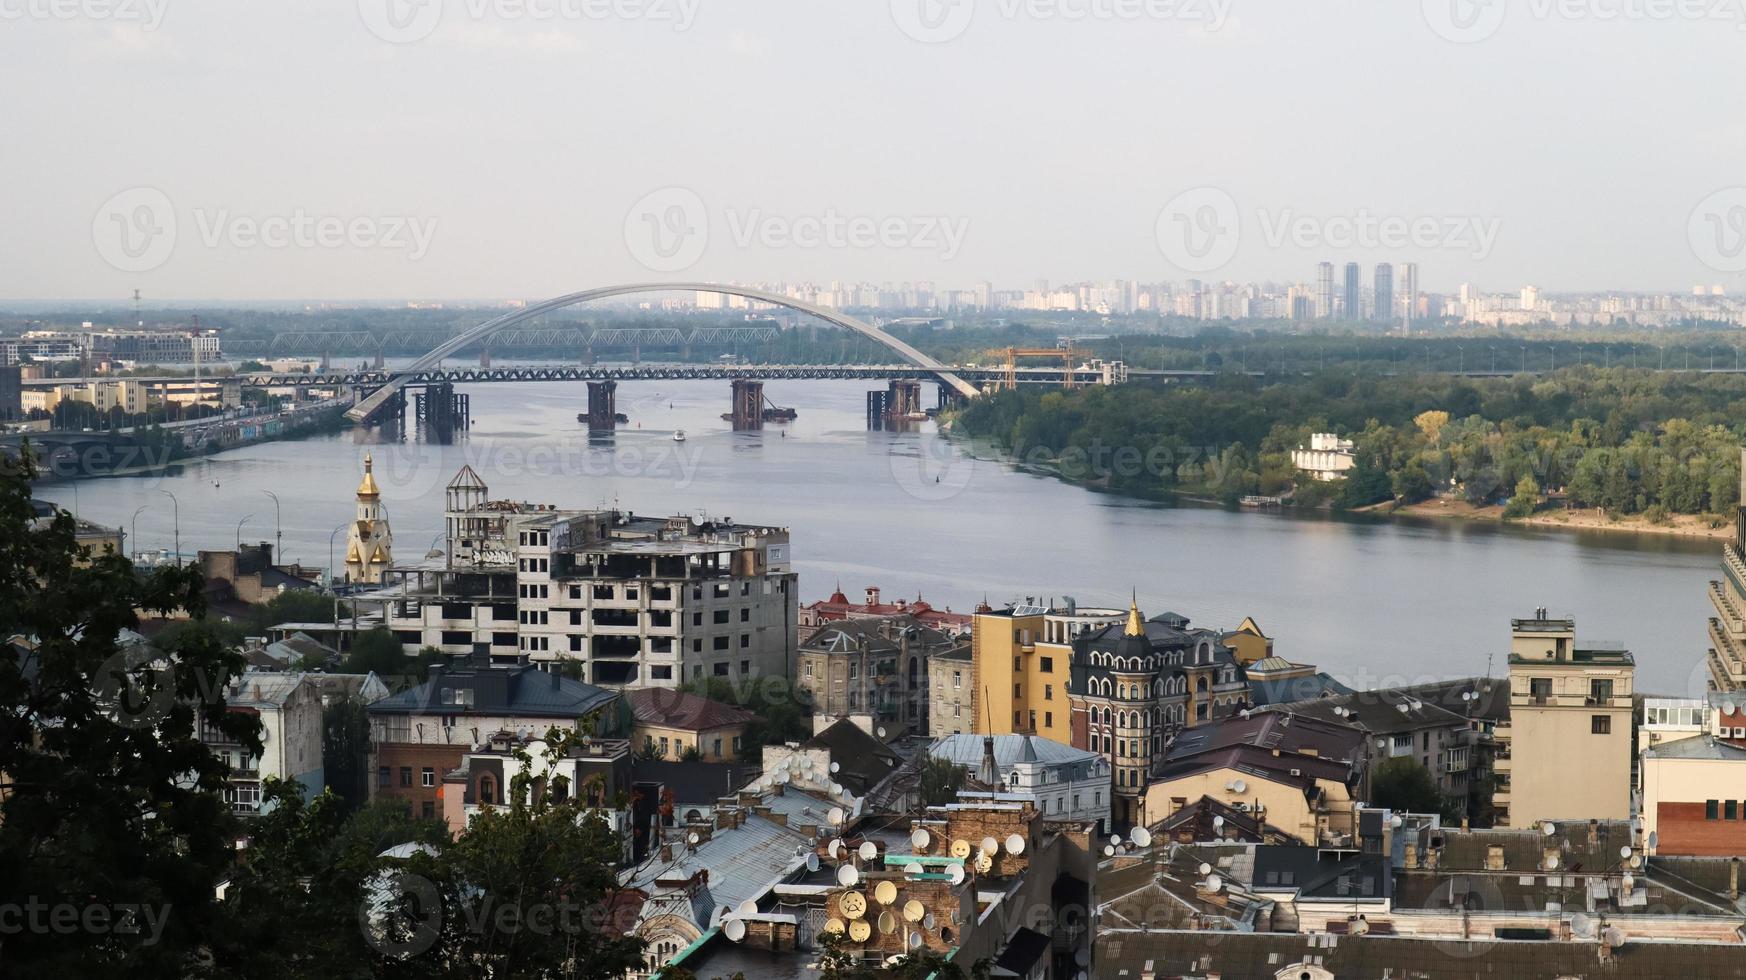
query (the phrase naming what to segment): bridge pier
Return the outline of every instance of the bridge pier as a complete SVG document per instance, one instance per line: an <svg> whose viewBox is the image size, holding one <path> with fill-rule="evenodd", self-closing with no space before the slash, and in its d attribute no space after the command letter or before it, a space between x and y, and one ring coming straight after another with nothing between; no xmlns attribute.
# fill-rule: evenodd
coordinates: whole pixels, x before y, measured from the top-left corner
<svg viewBox="0 0 1746 980"><path fill-rule="evenodd" d="M732 390L732 403L730 419L734 431L744 431L759 430L763 429L764 413L763 407L764 401L762 381L746 379L735 379L731 382Z"/></svg>
<svg viewBox="0 0 1746 980"><path fill-rule="evenodd" d="M611 380L587 382L587 425L591 432L613 431L616 424L616 382Z"/></svg>
<svg viewBox="0 0 1746 980"><path fill-rule="evenodd" d="M482 346L480 350L479 359L480 368L491 368L491 355L489 347Z"/></svg>
<svg viewBox="0 0 1746 980"><path fill-rule="evenodd" d="M464 431L470 427L470 397L464 393L455 393L453 384L445 383L427 386L415 396L415 419L425 431L439 442L449 442L457 430Z"/></svg>
<svg viewBox="0 0 1746 980"><path fill-rule="evenodd" d="M921 404L921 381L906 379L891 380L885 391L874 390L867 393L867 415L869 428L876 430L888 429L897 430L904 428L911 420L911 416L922 412Z"/></svg>

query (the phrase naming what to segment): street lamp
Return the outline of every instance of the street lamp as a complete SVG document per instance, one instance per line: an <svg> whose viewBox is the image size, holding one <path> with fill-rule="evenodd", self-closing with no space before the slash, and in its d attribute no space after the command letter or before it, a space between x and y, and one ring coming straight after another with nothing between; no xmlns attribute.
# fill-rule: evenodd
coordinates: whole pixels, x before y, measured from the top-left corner
<svg viewBox="0 0 1746 980"><path fill-rule="evenodd" d="M275 552L276 560L282 564L285 560L282 551L282 527L280 505L279 499L274 491L264 490L262 492L272 498L275 505Z"/></svg>
<svg viewBox="0 0 1746 980"><path fill-rule="evenodd" d="M346 530L350 525L350 521L339 526L330 532L328 577L330 587L339 576L335 575L334 556L334 538L341 531Z"/></svg>
<svg viewBox="0 0 1746 980"><path fill-rule="evenodd" d="M147 509L149 505L142 505L133 513L131 525L131 535L135 542L135 552L137 555L137 519L140 513Z"/></svg>
<svg viewBox="0 0 1746 980"><path fill-rule="evenodd" d="M169 497L173 504L173 520L175 559L177 566L181 567L181 555L179 541L179 503L175 495L169 490L160 488L159 492Z"/></svg>
<svg viewBox="0 0 1746 980"><path fill-rule="evenodd" d="M240 533L242 528L247 521L253 518L253 514L247 514L237 523L236 538L236 550L239 555L241 551L240 540Z"/></svg>

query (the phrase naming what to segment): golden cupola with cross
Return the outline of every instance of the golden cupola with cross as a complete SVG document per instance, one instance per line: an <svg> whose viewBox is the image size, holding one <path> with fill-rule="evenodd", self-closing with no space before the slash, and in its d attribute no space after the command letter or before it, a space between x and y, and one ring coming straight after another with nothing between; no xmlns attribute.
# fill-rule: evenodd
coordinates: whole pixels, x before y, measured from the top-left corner
<svg viewBox="0 0 1746 980"><path fill-rule="evenodd" d="M381 494L373 475L373 457L366 453L363 477L356 491L357 509L356 518L349 527L344 578L347 583L377 584L381 582L383 574L392 563L392 536L388 521L382 508Z"/></svg>

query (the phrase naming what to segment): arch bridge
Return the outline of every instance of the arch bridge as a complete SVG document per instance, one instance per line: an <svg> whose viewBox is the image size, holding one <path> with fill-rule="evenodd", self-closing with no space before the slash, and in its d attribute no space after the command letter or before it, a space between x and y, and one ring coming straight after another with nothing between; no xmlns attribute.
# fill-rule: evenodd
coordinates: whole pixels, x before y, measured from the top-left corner
<svg viewBox="0 0 1746 980"><path fill-rule="evenodd" d="M947 365L865 321L834 310L777 293L729 284L697 282L636 283L603 287L567 294L499 316L450 338L389 379L345 414L354 422L366 421L393 399L400 390L453 353L505 329L550 312L581 303L637 293L668 291L706 292L733 296L805 313L872 339L966 398L974 398L980 391Z"/></svg>

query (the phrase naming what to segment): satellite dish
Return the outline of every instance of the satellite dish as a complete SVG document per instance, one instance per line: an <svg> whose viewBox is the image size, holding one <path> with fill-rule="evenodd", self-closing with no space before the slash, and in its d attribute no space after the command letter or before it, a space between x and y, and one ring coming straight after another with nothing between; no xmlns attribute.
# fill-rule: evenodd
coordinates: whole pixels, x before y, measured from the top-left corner
<svg viewBox="0 0 1746 980"><path fill-rule="evenodd" d="M876 901L883 905L890 905L895 902L898 892L896 885L890 880L879 881L875 887L874 894ZM883 931L891 931L887 929Z"/></svg>
<svg viewBox="0 0 1746 980"><path fill-rule="evenodd" d="M1005 848L1010 855L1019 855L1023 853L1025 849L1025 839L1016 833L1008 836L1005 842Z"/></svg>
<svg viewBox="0 0 1746 980"><path fill-rule="evenodd" d="M803 771L812 769L814 764L813 759L807 756L801 756L799 759L799 769Z"/></svg>
<svg viewBox="0 0 1746 980"><path fill-rule="evenodd" d="M1115 855L1115 848L1107 844L1103 849L1104 856L1111 857Z"/></svg>
<svg viewBox="0 0 1746 980"><path fill-rule="evenodd" d="M1616 948L1624 945L1626 937L1622 929L1615 927L1609 927L1604 931L1603 940L1609 947Z"/></svg>
<svg viewBox="0 0 1746 980"><path fill-rule="evenodd" d="M1585 939L1593 938L1594 923L1585 913L1577 912L1571 916L1571 926L1573 934L1578 938Z"/></svg>
<svg viewBox="0 0 1746 980"><path fill-rule="evenodd" d="M880 932L889 934L895 932L897 928L897 920L895 915L891 911L886 911L881 913L878 919L878 927Z"/></svg>
<svg viewBox="0 0 1746 980"><path fill-rule="evenodd" d="M815 872L819 870L820 866L819 856L815 853L807 854L806 865L808 872Z"/></svg>
<svg viewBox="0 0 1746 980"><path fill-rule="evenodd" d="M911 845L919 851L925 851L928 847L931 840L931 836L925 828L919 828L911 834Z"/></svg>
<svg viewBox="0 0 1746 980"><path fill-rule="evenodd" d="M840 825L844 823L846 816L844 809L840 807L833 807L828 811L827 818L832 825Z"/></svg>
<svg viewBox="0 0 1746 980"><path fill-rule="evenodd" d="M758 914L759 910L757 902L754 900L748 899L739 904L735 910L736 914L742 916L749 916Z"/></svg>
<svg viewBox="0 0 1746 980"><path fill-rule="evenodd" d="M838 903L839 910L848 918L854 920L862 919L867 911L867 898L858 891L849 891L839 896Z"/></svg>
<svg viewBox="0 0 1746 980"><path fill-rule="evenodd" d="M910 933L908 944L912 948L919 948L923 942L923 937L918 933Z"/></svg>
<svg viewBox="0 0 1746 980"><path fill-rule="evenodd" d="M1641 867L1643 859L1640 855L1633 854L1629 860L1630 867L1635 868Z"/></svg>
<svg viewBox="0 0 1746 980"><path fill-rule="evenodd" d="M932 930L936 928L936 918L931 912L925 915L922 923L925 928Z"/></svg>
<svg viewBox="0 0 1746 980"><path fill-rule="evenodd" d="M1202 862L1198 867L1199 874L1203 876L1209 875L1212 871L1212 865L1208 863Z"/></svg>
<svg viewBox="0 0 1746 980"><path fill-rule="evenodd" d="M1215 815L1213 819L1212 824L1215 830L1222 829L1225 822L1223 815Z"/></svg>
<svg viewBox="0 0 1746 980"><path fill-rule="evenodd" d="M840 764L834 761L832 761L829 766L829 772L833 774L840 772Z"/></svg>
<svg viewBox="0 0 1746 980"><path fill-rule="evenodd" d="M1621 858L1629 858L1632 854L1632 849L1628 844L1620 847L1619 853Z"/></svg>
<svg viewBox="0 0 1746 980"><path fill-rule="evenodd" d="M775 778L778 785L787 785L790 781L790 774L786 771L782 771L777 774Z"/></svg>
<svg viewBox="0 0 1746 980"><path fill-rule="evenodd" d="M727 939L736 943L740 942L744 939L746 932L746 926L743 921L736 919L730 919L723 926L723 932Z"/></svg>
<svg viewBox="0 0 1746 980"><path fill-rule="evenodd" d="M865 861L872 861L876 859L879 853L877 845L870 841L864 841L858 849L858 854L861 859Z"/></svg>
<svg viewBox="0 0 1746 980"><path fill-rule="evenodd" d="M886 729L881 725L876 732L877 737L884 739L887 734Z"/></svg>
<svg viewBox="0 0 1746 980"><path fill-rule="evenodd" d="M1133 843L1142 848L1150 846L1152 842L1152 837L1150 831L1143 827L1137 827L1132 831L1131 836Z"/></svg>
<svg viewBox="0 0 1746 980"><path fill-rule="evenodd" d="M1110 843L1119 847L1122 843L1122 837L1118 834L1113 834L1110 839Z"/></svg>
<svg viewBox="0 0 1746 980"><path fill-rule="evenodd" d="M866 943L872 935L872 926L863 919L856 919L849 925L849 935L852 941L859 943Z"/></svg>
<svg viewBox="0 0 1746 980"><path fill-rule="evenodd" d="M1233 791L1239 794L1246 792L1247 788L1246 782L1240 779L1233 782Z"/></svg>
<svg viewBox="0 0 1746 980"><path fill-rule="evenodd" d="M832 917L827 922L824 928L825 933L842 934L845 930L845 924L840 918Z"/></svg>
<svg viewBox="0 0 1746 980"><path fill-rule="evenodd" d="M1658 845L1658 832L1652 831L1648 834L1647 845L1650 850L1656 849Z"/></svg>
<svg viewBox="0 0 1746 980"><path fill-rule="evenodd" d="M700 836L694 832L688 835L688 843L694 846L700 843Z"/></svg>
<svg viewBox="0 0 1746 980"><path fill-rule="evenodd" d="M843 841L840 839L833 839L828 846L828 852L834 858L841 859L844 847Z"/></svg>
<svg viewBox="0 0 1746 980"><path fill-rule="evenodd" d="M904 870L905 874L918 875L923 874L925 870L923 866L918 862L912 861L905 865Z"/></svg>
<svg viewBox="0 0 1746 980"><path fill-rule="evenodd" d="M1206 881L1206 887L1209 892L1217 892L1222 890L1224 882L1221 876L1215 874L1208 877Z"/></svg>
<svg viewBox="0 0 1746 980"><path fill-rule="evenodd" d="M920 922L926 914L925 906L919 901L911 899L903 907L903 917L909 922Z"/></svg>
<svg viewBox="0 0 1746 980"><path fill-rule="evenodd" d="M964 881L966 874L962 865L958 864L948 865L947 876L952 885L956 885L960 884Z"/></svg>
<svg viewBox="0 0 1746 980"><path fill-rule="evenodd" d="M1390 826L1393 828L1398 828L1402 826L1404 822L1403 818L1398 814L1393 814L1390 819Z"/></svg>
<svg viewBox="0 0 1746 980"><path fill-rule="evenodd" d="M981 843L981 850L983 854L991 856L999 851L999 844L993 836L986 836Z"/></svg>
<svg viewBox="0 0 1746 980"><path fill-rule="evenodd" d="M1633 890L1635 884L1634 875L1627 874L1622 876L1621 883L1622 893L1627 894Z"/></svg>
<svg viewBox="0 0 1746 980"><path fill-rule="evenodd" d="M968 858L971 852L971 846L966 840L958 839L953 841L950 847L950 852L951 856L962 859Z"/></svg>
<svg viewBox="0 0 1746 980"><path fill-rule="evenodd" d="M986 853L980 853L975 859L975 867L978 872L985 874L991 871L993 863L991 857Z"/></svg>
<svg viewBox="0 0 1746 980"><path fill-rule="evenodd" d="M1558 854L1549 854L1545 860L1545 865L1548 871L1555 869L1559 866L1560 860Z"/></svg>
<svg viewBox="0 0 1746 980"><path fill-rule="evenodd" d="M840 884L844 886L852 886L858 883L860 875L858 870L852 865L845 864L838 868L837 877Z"/></svg>
<svg viewBox="0 0 1746 980"><path fill-rule="evenodd" d="M1554 823L1548 821L1542 824L1542 832L1544 836L1550 837L1556 835L1557 829Z"/></svg>

